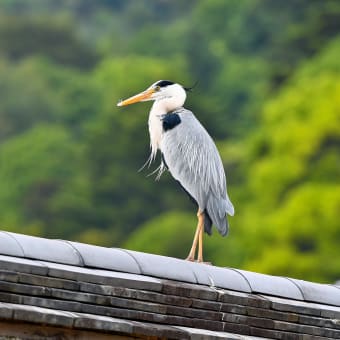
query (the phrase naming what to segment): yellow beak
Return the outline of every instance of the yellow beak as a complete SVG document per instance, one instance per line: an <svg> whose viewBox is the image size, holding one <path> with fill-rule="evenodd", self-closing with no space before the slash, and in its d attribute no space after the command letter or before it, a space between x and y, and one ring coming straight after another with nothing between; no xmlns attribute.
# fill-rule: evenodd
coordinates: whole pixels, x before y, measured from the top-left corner
<svg viewBox="0 0 340 340"><path fill-rule="evenodd" d="M155 90L151 88L144 91L125 100L120 101L117 105L118 106L124 106L143 101L150 99L150 98L155 91Z"/></svg>

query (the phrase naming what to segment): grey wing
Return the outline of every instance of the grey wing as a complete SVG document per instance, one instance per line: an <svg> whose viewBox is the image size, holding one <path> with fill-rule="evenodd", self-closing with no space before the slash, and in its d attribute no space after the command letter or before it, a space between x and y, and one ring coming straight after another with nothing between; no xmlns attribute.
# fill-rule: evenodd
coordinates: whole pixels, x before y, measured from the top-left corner
<svg viewBox="0 0 340 340"><path fill-rule="evenodd" d="M207 222L204 229L210 234L211 232L211 222L215 224L221 234L226 236L228 229L226 214L234 215L234 208L227 194L226 180L223 165L217 149L213 141L205 129L190 111L183 109L178 114L181 119L181 123L174 128L164 133L161 142L161 149L165 161L171 174L196 201L201 211L205 211L208 215Z"/></svg>

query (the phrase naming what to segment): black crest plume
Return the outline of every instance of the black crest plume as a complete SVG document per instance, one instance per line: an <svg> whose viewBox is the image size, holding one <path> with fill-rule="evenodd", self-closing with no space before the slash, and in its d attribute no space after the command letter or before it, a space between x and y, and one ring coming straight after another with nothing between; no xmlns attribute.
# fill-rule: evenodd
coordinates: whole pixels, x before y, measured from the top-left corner
<svg viewBox="0 0 340 340"><path fill-rule="evenodd" d="M183 87L185 91L190 92L196 87L199 81L197 80L194 84L193 86L189 87Z"/></svg>

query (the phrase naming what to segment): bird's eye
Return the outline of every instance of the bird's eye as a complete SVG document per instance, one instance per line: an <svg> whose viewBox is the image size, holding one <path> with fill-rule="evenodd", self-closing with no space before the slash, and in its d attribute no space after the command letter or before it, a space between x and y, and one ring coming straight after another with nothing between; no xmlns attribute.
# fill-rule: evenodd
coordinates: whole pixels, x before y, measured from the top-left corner
<svg viewBox="0 0 340 340"><path fill-rule="evenodd" d="M155 86L154 89L156 92L160 91L161 87L159 86Z"/></svg>

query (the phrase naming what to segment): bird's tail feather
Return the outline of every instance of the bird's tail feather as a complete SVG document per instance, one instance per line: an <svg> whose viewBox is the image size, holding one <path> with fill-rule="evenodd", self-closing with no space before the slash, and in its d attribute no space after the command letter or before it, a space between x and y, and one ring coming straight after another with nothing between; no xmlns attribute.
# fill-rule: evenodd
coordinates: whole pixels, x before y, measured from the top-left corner
<svg viewBox="0 0 340 340"><path fill-rule="evenodd" d="M204 231L209 235L213 234L212 233L212 221L209 215L205 209L204 214Z"/></svg>
<svg viewBox="0 0 340 340"><path fill-rule="evenodd" d="M209 199L207 203L206 216L208 215L208 220L206 217L207 222L205 224L205 230L210 236L211 232L211 225L214 224L217 228L219 232L222 236L226 236L228 233L229 227L227 219L227 212L231 211L229 210L228 201L219 199L212 195Z"/></svg>

